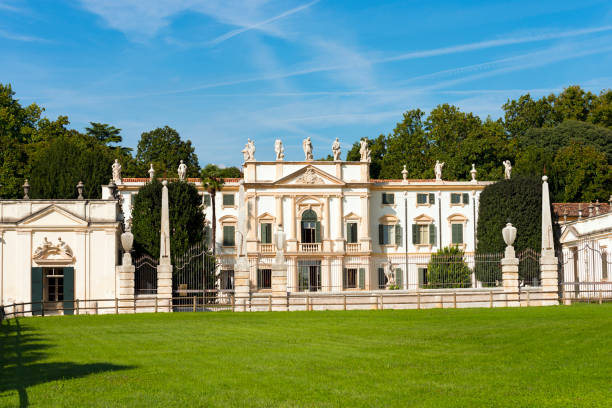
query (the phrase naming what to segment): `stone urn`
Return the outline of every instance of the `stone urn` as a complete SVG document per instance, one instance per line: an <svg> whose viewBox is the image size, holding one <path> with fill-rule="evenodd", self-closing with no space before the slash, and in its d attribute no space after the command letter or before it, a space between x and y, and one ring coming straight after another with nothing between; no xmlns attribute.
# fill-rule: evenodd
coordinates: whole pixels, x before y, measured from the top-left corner
<svg viewBox="0 0 612 408"><path fill-rule="evenodd" d="M121 234L121 241L124 252L123 257L123 265L128 266L132 264L132 260L130 252L132 248L134 236L131 232L128 231Z"/></svg>
<svg viewBox="0 0 612 408"><path fill-rule="evenodd" d="M505 258L514 258L515 254L513 244L516 238L517 230L511 223L507 223L506 227L502 228L502 235L507 246L505 253Z"/></svg>

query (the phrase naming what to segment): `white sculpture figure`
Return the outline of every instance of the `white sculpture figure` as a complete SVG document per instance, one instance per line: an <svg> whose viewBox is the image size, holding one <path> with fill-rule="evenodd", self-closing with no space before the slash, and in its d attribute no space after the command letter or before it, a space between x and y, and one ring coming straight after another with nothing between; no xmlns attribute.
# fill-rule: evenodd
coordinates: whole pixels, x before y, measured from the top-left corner
<svg viewBox="0 0 612 408"><path fill-rule="evenodd" d="M403 169L401 173L402 175L402 179L403 183L407 183L408 180L407 179L408 172L406 168L406 165L403 165Z"/></svg>
<svg viewBox="0 0 612 408"><path fill-rule="evenodd" d="M282 225L278 225L277 230L275 234L276 256L276 263L281 264L285 262L284 254L285 242L285 234Z"/></svg>
<svg viewBox="0 0 612 408"><path fill-rule="evenodd" d="M179 179L180 181L184 181L187 173L187 168L186 164L184 164L183 160L180 160L180 163L178 167L178 173Z"/></svg>
<svg viewBox="0 0 612 408"><path fill-rule="evenodd" d="M245 163L247 161L251 161L255 160L254 153L255 155L255 148L254 141L253 141L249 138L243 150L242 151Z"/></svg>
<svg viewBox="0 0 612 408"><path fill-rule="evenodd" d="M360 142L360 154L361 156L360 161L365 162L370 162L371 158L370 159L371 152L368 146L368 142L367 138L362 138Z"/></svg>
<svg viewBox="0 0 612 408"><path fill-rule="evenodd" d="M341 157L341 148L338 137L336 138L332 145L332 149L334 161L339 161L341 160L340 155Z"/></svg>
<svg viewBox="0 0 612 408"><path fill-rule="evenodd" d="M473 182L477 182L476 178L477 170L475 169L475 165L473 162L472 167L472 168L470 172L472 180L471 178L472 183Z"/></svg>
<svg viewBox="0 0 612 408"><path fill-rule="evenodd" d="M155 171L153 167L153 163L150 164L150 169L148 170L149 178L152 181L154 177L155 173Z"/></svg>
<svg viewBox="0 0 612 408"><path fill-rule="evenodd" d="M284 158L284 149L282 141L280 139L276 139L275 144L275 148L276 160L279 161L283 160Z"/></svg>
<svg viewBox="0 0 612 408"><path fill-rule="evenodd" d="M436 161L435 167L434 169L435 173L436 181L442 181L442 170L445 163L446 162L441 162L437 160Z"/></svg>
<svg viewBox="0 0 612 408"><path fill-rule="evenodd" d="M503 160L504 170L504 176L506 180L511 179L511 175L512 167L511 163L509 160L505 160L504 162Z"/></svg>
<svg viewBox="0 0 612 408"><path fill-rule="evenodd" d="M112 177L113 181L117 184L121 183L122 180L121 175L122 166L121 165L118 161L118 159L115 159L114 163L112 165Z"/></svg>
<svg viewBox="0 0 612 408"><path fill-rule="evenodd" d="M387 279L387 282L386 287L388 288L396 285L396 280L395 271L391 262L387 263L387 267L384 271Z"/></svg>
<svg viewBox="0 0 612 408"><path fill-rule="evenodd" d="M312 161L313 159L313 155L312 151L313 151L312 143L309 136L307 138L303 140L303 149L305 156L305 160L308 161Z"/></svg>

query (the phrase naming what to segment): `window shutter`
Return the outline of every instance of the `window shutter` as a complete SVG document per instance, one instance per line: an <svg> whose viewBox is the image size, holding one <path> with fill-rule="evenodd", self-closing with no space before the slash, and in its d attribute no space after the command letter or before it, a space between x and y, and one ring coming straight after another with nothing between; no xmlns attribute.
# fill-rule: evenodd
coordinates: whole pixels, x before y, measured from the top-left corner
<svg viewBox="0 0 612 408"><path fill-rule="evenodd" d="M430 244L432 245L436 245L436 225L432 223L432 224L429 225L429 232Z"/></svg>
<svg viewBox="0 0 612 408"><path fill-rule="evenodd" d="M347 273L347 269L345 268L343 268L342 283L342 289L346 289Z"/></svg>
<svg viewBox="0 0 612 408"><path fill-rule="evenodd" d="M235 246L235 231L234 226L229 226L225 225L227 226L223 226L223 245L226 246Z"/></svg>
<svg viewBox="0 0 612 408"><path fill-rule="evenodd" d="M359 268L359 288L361 289L365 289L365 269L363 268Z"/></svg>
<svg viewBox="0 0 612 408"><path fill-rule="evenodd" d="M418 231L418 227L417 224L413 224L412 227L412 238L413 244L420 244L419 239Z"/></svg>
<svg viewBox="0 0 612 408"><path fill-rule="evenodd" d="M315 241L316 243L320 243L321 241L321 225L320 221L316 221L315 226Z"/></svg>
<svg viewBox="0 0 612 408"><path fill-rule="evenodd" d="M70 315L74 314L74 267L64 267L63 270L64 279L63 277L63 301L64 315Z"/></svg>
<svg viewBox="0 0 612 408"><path fill-rule="evenodd" d="M402 245L402 228L400 224L396 224L395 227L395 245L400 246Z"/></svg>
<svg viewBox="0 0 612 408"><path fill-rule="evenodd" d="M43 273L41 267L31 267L31 298L32 306L31 304L32 315L40 315L42 310L42 304L34 302L42 302L43 298Z"/></svg>
<svg viewBox="0 0 612 408"><path fill-rule="evenodd" d="M387 204L387 195L386 193L382 193L382 204Z"/></svg>
<svg viewBox="0 0 612 408"><path fill-rule="evenodd" d="M469 195L468 193L464 193L462 194L463 204L468 205L469 205Z"/></svg>
<svg viewBox="0 0 612 408"><path fill-rule="evenodd" d="M451 227L451 242L454 243L452 244L457 243L457 227L456 229L457 224L452 224Z"/></svg>
<svg viewBox="0 0 612 408"><path fill-rule="evenodd" d="M379 244L382 245L384 244L384 226L381 224L379 224Z"/></svg>
<svg viewBox="0 0 612 408"><path fill-rule="evenodd" d="M403 270L400 268L396 268L395 271L395 275L396 283L399 287L401 290L403 287Z"/></svg>
<svg viewBox="0 0 612 408"><path fill-rule="evenodd" d="M378 288L380 289L384 289L386 285L385 279L384 268L380 267L378 269Z"/></svg>
<svg viewBox="0 0 612 408"><path fill-rule="evenodd" d="M261 223L263 224L260 224L260 237L261 243L266 243L266 233L265 224Z"/></svg>
<svg viewBox="0 0 612 408"><path fill-rule="evenodd" d="M434 193L429 193L429 204L435 204L435 197Z"/></svg>
<svg viewBox="0 0 612 408"><path fill-rule="evenodd" d="M465 242L463 240L463 224L456 224L458 225L457 230L458 228L458 239L457 243L463 244L461 243Z"/></svg>

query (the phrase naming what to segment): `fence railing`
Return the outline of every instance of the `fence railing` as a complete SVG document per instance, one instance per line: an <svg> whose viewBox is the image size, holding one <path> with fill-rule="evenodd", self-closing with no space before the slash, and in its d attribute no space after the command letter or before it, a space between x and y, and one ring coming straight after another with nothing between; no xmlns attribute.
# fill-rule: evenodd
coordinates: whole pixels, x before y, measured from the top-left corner
<svg viewBox="0 0 612 408"><path fill-rule="evenodd" d="M128 298L77 300L58 305L51 310L45 307L51 302L29 302L0 306L0 315L3 319L36 315L43 316L100 314L154 313L163 312L242 311L283 311L408 309L485 307L502 307L511 306L518 301L518 306L534 306L551 302L551 293L538 289L519 290L515 292L506 292L498 288L483 288L469 291L448 289L413 293L403 292L371 291L367 293L359 292L347 292L335 294L313 293L289 293L285 296L272 294L253 294L237 295L231 291L218 291L206 293L202 296L182 296L158 300L157 296ZM612 299L602 294L592 299L601 303Z"/></svg>

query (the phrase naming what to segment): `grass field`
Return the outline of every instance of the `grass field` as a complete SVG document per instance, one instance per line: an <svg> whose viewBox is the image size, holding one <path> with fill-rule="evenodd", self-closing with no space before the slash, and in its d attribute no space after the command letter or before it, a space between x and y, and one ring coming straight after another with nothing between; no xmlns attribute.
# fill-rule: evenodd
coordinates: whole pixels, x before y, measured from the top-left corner
<svg viewBox="0 0 612 408"><path fill-rule="evenodd" d="M612 304L538 308L393 311L235 313L192 313L24 318L2 322L0 337L0 406L149 406L194 406L407 407L480 406L535 407L612 406Z"/></svg>

